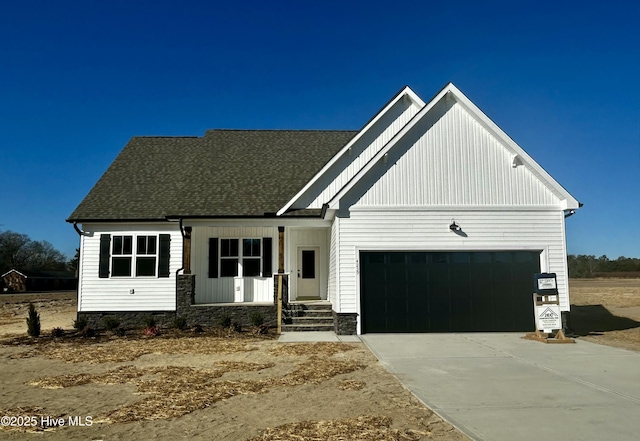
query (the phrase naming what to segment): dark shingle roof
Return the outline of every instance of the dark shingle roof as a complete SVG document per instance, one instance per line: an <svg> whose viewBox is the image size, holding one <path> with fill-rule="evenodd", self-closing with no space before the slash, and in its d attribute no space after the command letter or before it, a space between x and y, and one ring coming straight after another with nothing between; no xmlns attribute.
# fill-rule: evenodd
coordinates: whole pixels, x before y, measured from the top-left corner
<svg viewBox="0 0 640 441"><path fill-rule="evenodd" d="M135 137L129 142L85 198L70 216L68 221L111 220L161 220L168 216L262 216L266 213L275 213L303 187L357 132L352 131L210 130L201 138L175 138Z"/></svg>

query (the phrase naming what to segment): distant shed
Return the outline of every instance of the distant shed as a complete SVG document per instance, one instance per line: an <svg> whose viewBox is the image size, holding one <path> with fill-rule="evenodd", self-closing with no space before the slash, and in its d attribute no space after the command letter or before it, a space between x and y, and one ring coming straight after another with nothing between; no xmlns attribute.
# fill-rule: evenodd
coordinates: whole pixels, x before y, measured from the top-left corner
<svg viewBox="0 0 640 441"><path fill-rule="evenodd" d="M68 290L76 289L77 285L77 279L74 272L66 271L20 271L12 269L1 276L4 282L6 291L18 292L37 291Z"/></svg>

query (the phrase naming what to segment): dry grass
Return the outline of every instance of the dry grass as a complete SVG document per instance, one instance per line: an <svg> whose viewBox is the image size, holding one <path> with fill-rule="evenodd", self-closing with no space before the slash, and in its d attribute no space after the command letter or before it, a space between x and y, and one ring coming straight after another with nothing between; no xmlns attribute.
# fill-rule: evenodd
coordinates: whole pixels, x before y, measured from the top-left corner
<svg viewBox="0 0 640 441"><path fill-rule="evenodd" d="M571 303L577 305L595 305L602 304L608 307L620 307L624 308L633 307L640 307L640 279L570 279L570 291Z"/></svg>
<svg viewBox="0 0 640 441"><path fill-rule="evenodd" d="M332 356L336 354L353 350L355 346L343 343L331 342L318 342L316 343L303 343L282 345L274 348L270 351L273 355L278 356L282 355L295 356L316 355L317 356Z"/></svg>
<svg viewBox="0 0 640 441"><path fill-rule="evenodd" d="M594 342L633 350L640 351L640 279L570 279L571 315L571 328L582 338Z"/></svg>
<svg viewBox="0 0 640 441"><path fill-rule="evenodd" d="M391 428L392 420L385 416L361 416L356 418L350 418L328 421L308 421L287 424L267 429L259 436L252 438L248 441L350 441L418 441L430 433L413 430L399 430Z"/></svg>
<svg viewBox="0 0 640 441"><path fill-rule="evenodd" d="M298 364L293 372L281 377L275 377L258 380L232 381L217 381L221 376L228 372L265 370L275 365L271 363L252 363L232 361L221 361L214 364L215 369L200 369L178 366L146 367L124 366L99 374L78 374L36 379L27 384L48 389L65 388L88 384L135 384L139 393L147 396L136 403L113 410L94 419L94 422L120 423L178 417L197 410L206 408L219 401L239 395L265 393L271 388L296 386L304 384L318 384L339 375L362 369L366 366L353 360L334 360L327 358L310 357L307 361Z"/></svg>
<svg viewBox="0 0 640 441"><path fill-rule="evenodd" d="M63 415L52 415L43 408L38 406L25 406L6 409L0 409L0 416L6 416L10 418L30 418L28 423L17 424L22 421L16 421L16 425L1 425L0 429L9 432L21 432L34 433L46 431L51 431L56 429L44 427L41 418L45 417L60 418L65 416ZM35 416L35 419L30 419Z"/></svg>
<svg viewBox="0 0 640 441"><path fill-rule="evenodd" d="M229 338L204 335L200 336L185 336L172 335L163 337L141 338L128 337L107 339L101 342L90 339L78 338L71 340L40 339L31 341L23 338L15 339L4 343L9 345L31 344L35 346L33 349L17 354L12 358L26 358L38 356L62 360L69 363L85 362L90 363L125 362L132 361L146 354L193 354L203 355L253 351L257 348L253 344L264 340L252 338Z"/></svg>
<svg viewBox="0 0 640 441"><path fill-rule="evenodd" d="M355 391L363 389L366 385L366 383L362 381L352 380L341 380L338 386L338 389L343 390L353 390Z"/></svg>

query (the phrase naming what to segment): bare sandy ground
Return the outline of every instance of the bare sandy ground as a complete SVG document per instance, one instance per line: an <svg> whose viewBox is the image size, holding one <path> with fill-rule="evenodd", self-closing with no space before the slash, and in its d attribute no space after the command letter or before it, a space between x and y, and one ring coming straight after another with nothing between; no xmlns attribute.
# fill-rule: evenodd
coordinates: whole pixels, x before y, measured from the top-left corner
<svg viewBox="0 0 640 441"><path fill-rule="evenodd" d="M153 439L228 440L437 440L456 441L468 438L416 400L375 358L362 343L282 344L272 337L258 337L248 332L233 335L220 330L198 335L190 331L167 330L158 337L143 338L140 329L122 337L105 334L96 338L85 338L71 333L76 301L69 294L0 296L0 353L0 417L7 416L10 426L0 427L0 439L77 440ZM34 303L41 315L43 337L36 339L27 338L25 321L29 300ZM64 338L51 338L49 333L54 326L69 330ZM44 427L43 422L65 422L64 427Z"/></svg>

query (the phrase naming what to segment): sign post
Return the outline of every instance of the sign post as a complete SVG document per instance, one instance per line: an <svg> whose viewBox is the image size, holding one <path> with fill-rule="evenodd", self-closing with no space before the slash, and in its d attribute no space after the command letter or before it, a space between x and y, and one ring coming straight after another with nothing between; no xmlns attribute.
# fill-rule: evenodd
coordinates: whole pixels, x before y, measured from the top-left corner
<svg viewBox="0 0 640 441"><path fill-rule="evenodd" d="M546 343L575 343L574 340L566 337L563 330L560 307L559 294L557 288L556 273L540 273L534 275L534 291L533 296L535 325L536 329L534 334L527 334L526 338L542 341Z"/></svg>

